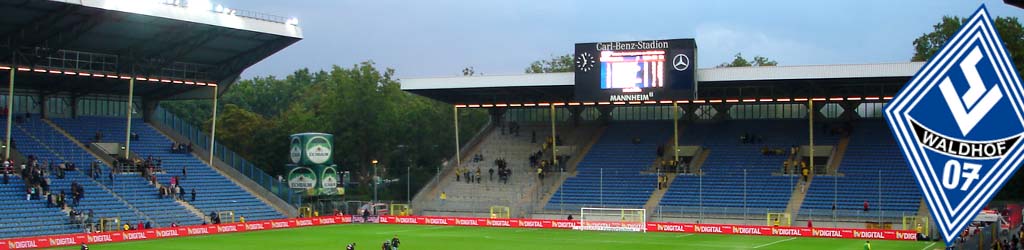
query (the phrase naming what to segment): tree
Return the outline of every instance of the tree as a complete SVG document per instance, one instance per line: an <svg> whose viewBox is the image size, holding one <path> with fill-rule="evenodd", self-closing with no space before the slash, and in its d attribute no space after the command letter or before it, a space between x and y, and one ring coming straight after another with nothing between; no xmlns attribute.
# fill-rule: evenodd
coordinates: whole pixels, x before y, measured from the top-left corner
<svg viewBox="0 0 1024 250"><path fill-rule="evenodd" d="M922 35L914 40L913 43L915 51L911 61L924 61L930 59L947 41L966 22L966 18L950 16L944 16L941 21L933 26L933 31ZM997 17L993 23L999 35L1011 57L1018 71L1024 70L1024 28L1017 17Z"/></svg>
<svg viewBox="0 0 1024 250"><path fill-rule="evenodd" d="M720 64L716 67L720 68L727 67L748 67L771 66L776 66L779 64L775 61L762 56L756 56L751 60L744 59L741 53L736 53L734 57L733 61L725 63Z"/></svg>
<svg viewBox="0 0 1024 250"><path fill-rule="evenodd" d="M287 174L288 135L303 132L322 132L335 134L334 157L341 171L350 171L360 184L359 188L347 191L347 196L354 199L372 193L370 159L379 160L385 178L405 177L407 167L411 166L413 192L429 181L442 161L454 154L454 129L452 124L453 110L451 105L401 91L393 69L378 70L373 62L364 62L348 68L334 65L329 71L312 72L303 68L283 78L261 77L240 81L222 95L218 118L218 141L271 175ZM193 117L187 121L209 130L210 100L186 101L161 102L162 106L180 117ZM487 123L487 115L483 110L461 109L459 127L461 135L472 135ZM405 199L404 184L402 189L381 192L383 199ZM473 136L461 136L461 143L467 142Z"/></svg>
<svg viewBox="0 0 1024 250"><path fill-rule="evenodd" d="M572 54L567 54L559 56L553 56L552 58L545 60L540 60L532 62L529 67L525 69L525 73L544 73L567 72L574 72L574 60Z"/></svg>

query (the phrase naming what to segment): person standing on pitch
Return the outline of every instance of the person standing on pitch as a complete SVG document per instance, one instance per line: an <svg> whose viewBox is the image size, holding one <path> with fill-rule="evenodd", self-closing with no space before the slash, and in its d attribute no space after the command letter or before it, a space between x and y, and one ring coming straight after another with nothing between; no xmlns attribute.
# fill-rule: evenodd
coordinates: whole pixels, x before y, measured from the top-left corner
<svg viewBox="0 0 1024 250"><path fill-rule="evenodd" d="M399 247L400 241L397 235L397 233L391 240L391 244L392 250L399 250Z"/></svg>
<svg viewBox="0 0 1024 250"><path fill-rule="evenodd" d="M864 245L864 250L870 250L872 249L869 241L866 241Z"/></svg>

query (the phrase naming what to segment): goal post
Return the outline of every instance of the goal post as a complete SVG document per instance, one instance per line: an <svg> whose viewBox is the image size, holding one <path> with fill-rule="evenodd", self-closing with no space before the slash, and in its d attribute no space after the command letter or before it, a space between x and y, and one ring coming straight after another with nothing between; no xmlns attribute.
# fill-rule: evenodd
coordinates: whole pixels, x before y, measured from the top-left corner
<svg viewBox="0 0 1024 250"><path fill-rule="evenodd" d="M121 225L121 221L119 217L105 217L99 219L99 226L98 231L107 232L121 231L123 228Z"/></svg>
<svg viewBox="0 0 1024 250"><path fill-rule="evenodd" d="M506 206L491 206L490 209L490 219L506 218L510 218L510 208Z"/></svg>
<svg viewBox="0 0 1024 250"><path fill-rule="evenodd" d="M767 225L770 226L791 226L791 218L789 213L767 213Z"/></svg>
<svg viewBox="0 0 1024 250"><path fill-rule="evenodd" d="M594 208L582 207L580 214L580 223L573 228L579 230L604 231L646 232L646 209L616 208Z"/></svg>
<svg viewBox="0 0 1024 250"><path fill-rule="evenodd" d="M391 203L389 211L388 209L389 215L396 216L408 216L412 214L409 204L392 204Z"/></svg>
<svg viewBox="0 0 1024 250"><path fill-rule="evenodd" d="M222 211L217 213L218 218L220 218L220 222L223 224L236 222L236 219L234 211Z"/></svg>
<svg viewBox="0 0 1024 250"><path fill-rule="evenodd" d="M902 219L902 230L914 230L915 232L927 235L930 229L930 222L929 217L925 216L904 216Z"/></svg>

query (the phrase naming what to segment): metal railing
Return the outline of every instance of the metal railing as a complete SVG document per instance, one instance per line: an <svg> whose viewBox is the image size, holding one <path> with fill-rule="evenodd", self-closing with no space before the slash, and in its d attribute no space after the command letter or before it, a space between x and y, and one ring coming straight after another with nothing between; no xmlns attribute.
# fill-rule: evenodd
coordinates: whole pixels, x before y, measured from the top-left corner
<svg viewBox="0 0 1024 250"><path fill-rule="evenodd" d="M225 163L288 203L296 207L302 202L300 195L293 193L286 183L279 181L236 153L219 143L215 141L215 156ZM159 122L167 127L176 131L187 139L193 146L209 151L209 137L206 133L173 114L161 107L157 107L155 114L155 121Z"/></svg>

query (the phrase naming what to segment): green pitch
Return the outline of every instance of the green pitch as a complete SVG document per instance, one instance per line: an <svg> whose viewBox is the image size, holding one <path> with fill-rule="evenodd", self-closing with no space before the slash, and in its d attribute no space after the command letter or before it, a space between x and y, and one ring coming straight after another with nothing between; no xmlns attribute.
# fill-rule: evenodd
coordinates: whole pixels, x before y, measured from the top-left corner
<svg viewBox="0 0 1024 250"><path fill-rule="evenodd" d="M603 249L616 250L639 249L762 249L766 250L833 249L863 249L864 240L847 240L807 238L671 233L645 233L576 231L568 230L470 227L414 225L402 225L352 224L275 230L118 243L90 245L90 249L237 249L241 250L258 249L343 249L348 243L355 242L359 250L378 250L385 239L390 239L396 234L401 238L401 250L467 250L490 249L526 250L554 249L565 250L588 250ZM871 241L873 250L907 250L942 249L942 243L931 242L891 241ZM77 245L65 249L78 249Z"/></svg>

